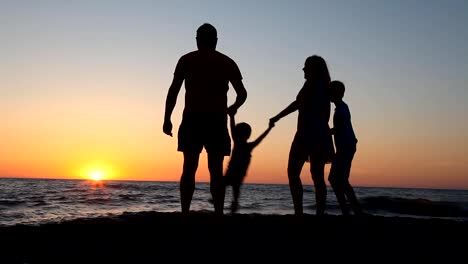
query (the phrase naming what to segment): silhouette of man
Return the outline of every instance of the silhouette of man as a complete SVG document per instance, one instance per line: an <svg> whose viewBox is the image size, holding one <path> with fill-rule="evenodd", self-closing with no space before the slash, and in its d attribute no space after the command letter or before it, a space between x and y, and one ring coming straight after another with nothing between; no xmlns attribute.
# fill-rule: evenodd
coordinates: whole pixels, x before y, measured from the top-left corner
<svg viewBox="0 0 468 264"><path fill-rule="evenodd" d="M167 94L163 132L172 137L172 127L171 116L176 103L177 97L183 82L185 81L185 104L182 121L178 131L178 151L183 152L184 158L183 170L180 182L181 208L184 214L189 212L192 198L195 187L195 176L198 165L200 154L204 146L207 153L210 176L210 189L216 214L223 214L225 190L223 182L223 164L224 156L230 156L231 141L227 127L227 114L235 114L240 106L246 101L247 93L242 81L242 75L237 65L232 59L216 50L217 38L217 31L211 24L205 23L198 28L196 38L198 50L188 53L180 58L175 69L173 80ZM227 105L227 94L230 82L236 93L236 100L228 109Z"/></svg>

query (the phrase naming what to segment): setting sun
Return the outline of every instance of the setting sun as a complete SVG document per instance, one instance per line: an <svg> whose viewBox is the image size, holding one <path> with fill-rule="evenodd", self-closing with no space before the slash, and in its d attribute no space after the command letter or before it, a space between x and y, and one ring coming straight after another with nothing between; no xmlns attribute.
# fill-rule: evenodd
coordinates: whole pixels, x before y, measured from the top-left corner
<svg viewBox="0 0 468 264"><path fill-rule="evenodd" d="M102 171L98 170L94 171L91 171L89 174L89 178L94 181L99 181L103 180L103 179L105 175L106 174Z"/></svg>
<svg viewBox="0 0 468 264"><path fill-rule="evenodd" d="M115 169L111 166L99 163L100 164L92 164L82 167L79 171L79 173L80 177L89 180L95 181L110 180L114 178L116 174L115 173Z"/></svg>

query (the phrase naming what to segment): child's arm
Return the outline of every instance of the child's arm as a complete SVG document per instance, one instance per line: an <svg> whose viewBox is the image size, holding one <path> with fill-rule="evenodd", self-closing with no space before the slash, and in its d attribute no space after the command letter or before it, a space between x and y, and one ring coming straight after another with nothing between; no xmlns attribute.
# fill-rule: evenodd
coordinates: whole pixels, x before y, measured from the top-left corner
<svg viewBox="0 0 468 264"><path fill-rule="evenodd" d="M234 113L230 113L229 115L230 119L230 125L231 135L234 141L237 138L235 134L235 125L236 127L235 120L234 115L235 115Z"/></svg>
<svg viewBox="0 0 468 264"><path fill-rule="evenodd" d="M262 143L261 142L268 134L274 126L274 125L275 124L270 122L270 124L266 131L263 132L255 141L251 143L253 148L255 148L258 144Z"/></svg>

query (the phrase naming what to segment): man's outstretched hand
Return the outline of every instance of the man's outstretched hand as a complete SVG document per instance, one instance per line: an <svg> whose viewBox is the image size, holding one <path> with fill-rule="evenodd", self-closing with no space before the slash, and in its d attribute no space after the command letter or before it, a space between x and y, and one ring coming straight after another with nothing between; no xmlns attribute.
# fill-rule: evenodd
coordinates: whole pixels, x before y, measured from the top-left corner
<svg viewBox="0 0 468 264"><path fill-rule="evenodd" d="M168 135L172 137L173 136L172 133L172 127L173 127L171 122L172 121L168 120L164 122L163 127L163 132L167 135Z"/></svg>

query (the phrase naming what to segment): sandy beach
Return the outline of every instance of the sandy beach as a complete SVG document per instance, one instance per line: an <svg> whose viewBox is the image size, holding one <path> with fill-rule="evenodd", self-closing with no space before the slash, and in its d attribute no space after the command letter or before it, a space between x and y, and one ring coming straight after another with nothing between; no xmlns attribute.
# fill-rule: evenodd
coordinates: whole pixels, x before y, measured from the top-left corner
<svg viewBox="0 0 468 264"><path fill-rule="evenodd" d="M366 218L334 216L317 217L313 215L306 215L300 218L290 215L259 215L251 214L227 215L220 218L209 212L192 212L189 217L184 217L179 213L142 212L125 214L115 217L73 220L57 224L48 224L37 226L20 225L0 228L1 246L1 253L0 263L159 263L187 261L219 262L232 261L268 261L297 263L306 261L313 262L319 259L328 262L343 261L374 262L413 260L418 262L439 260L445 263L453 263L466 257L465 252L468 245L468 223L448 220L374 216Z"/></svg>

